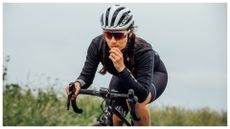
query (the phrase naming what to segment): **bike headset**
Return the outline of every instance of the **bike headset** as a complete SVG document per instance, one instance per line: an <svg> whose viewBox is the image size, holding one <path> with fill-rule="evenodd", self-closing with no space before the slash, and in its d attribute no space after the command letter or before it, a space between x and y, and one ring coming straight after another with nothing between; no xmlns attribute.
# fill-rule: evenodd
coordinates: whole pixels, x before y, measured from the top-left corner
<svg viewBox="0 0 230 129"><path fill-rule="evenodd" d="M133 15L130 10L126 7L119 5L114 5L109 7L108 7L101 16L100 23L101 21L101 28L104 30L118 31L119 30L129 30L133 31L134 27L134 22ZM128 47L127 45L128 51L128 58L129 56L128 62L129 62L131 66L131 71L133 75L134 73L134 48L135 38L135 34L133 33L131 37L128 34ZM105 51L106 47L106 43L105 39L103 43L102 58L103 58L102 60L103 68L98 72L102 74L102 75L106 74L107 70L106 66L105 65L105 56L106 52Z"/></svg>

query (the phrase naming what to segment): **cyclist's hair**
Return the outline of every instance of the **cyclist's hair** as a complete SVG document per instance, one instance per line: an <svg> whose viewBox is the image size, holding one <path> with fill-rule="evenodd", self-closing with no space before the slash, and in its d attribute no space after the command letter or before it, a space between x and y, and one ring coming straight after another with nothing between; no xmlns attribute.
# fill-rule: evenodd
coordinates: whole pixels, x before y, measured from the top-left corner
<svg viewBox="0 0 230 129"><path fill-rule="evenodd" d="M132 34L130 38L128 34L128 42L127 46L128 44L127 48L128 50L127 49L128 53L127 51L128 57L128 61L131 66L131 71L133 75L135 74L134 63L134 46L136 37L137 36L133 33ZM99 72L100 74L105 75L107 73L107 69L105 65L106 49L106 42L105 39L103 43L102 54L102 63L103 67ZM134 30L134 27L132 27L130 29L132 33Z"/></svg>

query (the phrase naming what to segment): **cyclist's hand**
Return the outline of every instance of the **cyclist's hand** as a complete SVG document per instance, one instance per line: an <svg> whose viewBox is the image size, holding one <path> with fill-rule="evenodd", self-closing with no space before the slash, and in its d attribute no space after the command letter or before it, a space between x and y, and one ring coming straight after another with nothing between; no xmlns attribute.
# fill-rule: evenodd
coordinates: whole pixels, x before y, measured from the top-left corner
<svg viewBox="0 0 230 129"><path fill-rule="evenodd" d="M74 94L75 98L77 96L80 90L81 89L80 84L79 82L75 82L74 85L76 90Z"/></svg>
<svg viewBox="0 0 230 129"><path fill-rule="evenodd" d="M80 84L79 82L75 82L75 84L74 82L75 92L71 99L72 99L76 98L80 90L81 89ZM70 86L67 86L66 89L66 94L69 95L70 93Z"/></svg>
<svg viewBox="0 0 230 129"><path fill-rule="evenodd" d="M110 52L109 58L111 59L114 65L114 66L118 72L122 72L120 71L124 70L125 67L123 57L123 53L118 49L120 48L114 47L112 48L111 48L109 52Z"/></svg>

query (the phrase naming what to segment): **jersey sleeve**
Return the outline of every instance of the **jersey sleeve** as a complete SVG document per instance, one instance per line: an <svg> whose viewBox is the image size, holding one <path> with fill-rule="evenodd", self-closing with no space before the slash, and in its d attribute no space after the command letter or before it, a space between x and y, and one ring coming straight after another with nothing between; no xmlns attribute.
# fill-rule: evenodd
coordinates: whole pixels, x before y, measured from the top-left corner
<svg viewBox="0 0 230 129"><path fill-rule="evenodd" d="M79 76L76 81L80 83L81 84L81 88L86 89L91 85L94 79L97 68L100 61L99 54L99 44L98 40L94 39L91 43L89 47L88 47L86 59L82 70Z"/></svg>
<svg viewBox="0 0 230 129"><path fill-rule="evenodd" d="M147 98L152 81L153 72L154 64L154 54L152 50L146 50L148 51L138 52L140 53L136 55L135 66L135 78L128 69L129 68L125 68L119 75L123 82L124 82L127 89L133 89L139 100L137 101L142 102Z"/></svg>

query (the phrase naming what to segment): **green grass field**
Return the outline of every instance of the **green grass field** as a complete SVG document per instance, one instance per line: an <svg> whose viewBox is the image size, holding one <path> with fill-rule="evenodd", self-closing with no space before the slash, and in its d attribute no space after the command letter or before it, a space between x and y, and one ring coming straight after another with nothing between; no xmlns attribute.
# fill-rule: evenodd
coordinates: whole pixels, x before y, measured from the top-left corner
<svg viewBox="0 0 230 129"><path fill-rule="evenodd" d="M6 126L77 126L86 126L95 123L97 118L101 114L100 104L102 100L98 98L94 97L84 96L80 96L79 101L79 107L82 107L84 110L83 114L75 114L72 110L68 111L66 109L66 97L64 93L60 93L56 92L51 88L46 91L40 90L42 89L32 90L31 88L23 89L17 84L9 84L4 86L3 97L3 125ZM197 110L186 109L179 107L166 107L156 108L151 107L151 115L152 119L151 124L153 126L227 126L227 112L218 112L205 108Z"/></svg>

